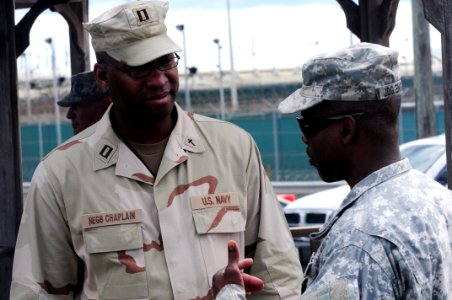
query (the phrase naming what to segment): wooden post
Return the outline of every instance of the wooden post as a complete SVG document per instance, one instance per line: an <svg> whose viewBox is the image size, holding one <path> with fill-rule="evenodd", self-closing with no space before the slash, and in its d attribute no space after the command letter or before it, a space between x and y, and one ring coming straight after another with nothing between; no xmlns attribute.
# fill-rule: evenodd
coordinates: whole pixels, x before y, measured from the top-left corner
<svg viewBox="0 0 452 300"><path fill-rule="evenodd" d="M18 114L17 77L15 43L14 0L2 0L0 3L0 117L0 174L0 292L0 299L9 299L9 290L11 282L12 264L15 244L22 211L22 185L21 162L21 155Z"/></svg>
<svg viewBox="0 0 452 300"><path fill-rule="evenodd" d="M429 31L429 24L426 19L425 19L421 0L411 0L412 6L413 32L414 60L414 89L416 108L416 118L417 138L422 138L432 136L436 133L436 120L433 93L433 86L431 60L430 38Z"/></svg>
<svg viewBox="0 0 452 300"><path fill-rule="evenodd" d="M71 71L72 75L85 71L90 69L89 42L88 32L83 28L82 23L88 21L88 0L82 0L80 1L72 1L65 5L57 5L53 8L64 17L68 24L69 29L71 61Z"/></svg>
<svg viewBox="0 0 452 300"><path fill-rule="evenodd" d="M30 31L35 21L44 10L50 9L61 14L68 24L69 30L69 35L71 58L71 70L73 75L90 69L89 52L89 42L88 33L83 29L82 22L88 22L88 0L16 0L16 8L26 8L31 7L28 13L19 22L16 27L16 57L20 56L29 45L29 37Z"/></svg>
<svg viewBox="0 0 452 300"><path fill-rule="evenodd" d="M29 45L29 39L30 31L35 21L39 16L42 12L56 4L62 3L66 3L70 0L39 0L32 5L30 9L15 27L15 45L16 57L19 57L25 50Z"/></svg>
<svg viewBox="0 0 452 300"><path fill-rule="evenodd" d="M448 185L450 190L452 186L452 161L451 152L452 132L451 128L452 112L452 4L450 1L434 0L423 0L425 18L442 34L442 51L443 73L444 104L445 122L446 150L447 155Z"/></svg>
<svg viewBox="0 0 452 300"><path fill-rule="evenodd" d="M389 46L389 38L395 26L396 14L399 0L359 0L359 6L352 0L336 0L341 6L346 16L347 26L362 42L368 42L382 45Z"/></svg>

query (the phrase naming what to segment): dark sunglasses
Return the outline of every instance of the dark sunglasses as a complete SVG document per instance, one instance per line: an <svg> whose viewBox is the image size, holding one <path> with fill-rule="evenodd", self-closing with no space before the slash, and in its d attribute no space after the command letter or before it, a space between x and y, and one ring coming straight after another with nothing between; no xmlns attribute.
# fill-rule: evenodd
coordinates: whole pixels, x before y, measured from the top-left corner
<svg viewBox="0 0 452 300"><path fill-rule="evenodd" d="M346 117L364 115L364 112L351 112L353 113L348 113L334 116L318 118L319 119L310 119L297 117L298 127L299 125L300 130L305 138L308 139L310 138L333 123Z"/></svg>
<svg viewBox="0 0 452 300"><path fill-rule="evenodd" d="M144 65L135 67L123 65L122 66L118 65L112 64L113 67L119 71L126 74L131 77L135 79L141 79L149 76L153 71L157 69L161 71L166 71L177 67L180 58L177 53L173 53L165 56Z"/></svg>

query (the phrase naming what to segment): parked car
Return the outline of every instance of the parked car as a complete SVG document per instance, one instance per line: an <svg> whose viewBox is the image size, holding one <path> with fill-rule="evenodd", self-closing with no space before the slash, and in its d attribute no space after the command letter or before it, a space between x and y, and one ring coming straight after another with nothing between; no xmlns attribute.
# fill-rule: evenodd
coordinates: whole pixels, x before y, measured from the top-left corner
<svg viewBox="0 0 452 300"><path fill-rule="evenodd" d="M296 200L294 194L277 194L277 200L279 201L281 208L283 208L287 206L290 203Z"/></svg>
<svg viewBox="0 0 452 300"><path fill-rule="evenodd" d="M320 226L328 220L339 207L342 201L350 190L349 186L344 183L344 185L305 196L300 198L284 207L284 211L289 227L312 226ZM408 157L413 168L419 170L444 185L447 185L447 171L446 158L445 135L443 134L437 136L421 139L405 143L400 146L402 157ZM304 237L294 237L295 246L299 249L300 260L302 265L306 265L312 253L311 245L308 236Z"/></svg>
<svg viewBox="0 0 452 300"><path fill-rule="evenodd" d="M290 201L283 198L277 197L277 199L281 207L281 208L285 208L289 203L291 203Z"/></svg>
<svg viewBox="0 0 452 300"><path fill-rule="evenodd" d="M443 134L432 137L420 139L402 144L400 148L402 156L408 158L413 168L419 170L445 186L447 185L447 169L445 135Z"/></svg>

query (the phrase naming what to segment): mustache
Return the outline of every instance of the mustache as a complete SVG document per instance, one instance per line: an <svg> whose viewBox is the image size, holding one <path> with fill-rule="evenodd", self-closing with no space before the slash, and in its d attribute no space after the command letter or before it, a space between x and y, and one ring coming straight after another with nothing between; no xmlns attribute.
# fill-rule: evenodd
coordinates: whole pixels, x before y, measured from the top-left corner
<svg viewBox="0 0 452 300"><path fill-rule="evenodd" d="M162 89L160 90L149 90L142 93L141 98L145 100L150 100L163 98L169 95L173 96L173 98L176 94L174 90L170 89Z"/></svg>

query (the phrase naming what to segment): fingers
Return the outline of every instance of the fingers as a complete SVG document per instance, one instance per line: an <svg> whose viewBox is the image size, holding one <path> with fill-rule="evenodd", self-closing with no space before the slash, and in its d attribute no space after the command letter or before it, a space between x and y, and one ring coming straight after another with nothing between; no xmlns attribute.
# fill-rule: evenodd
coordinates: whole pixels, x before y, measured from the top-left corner
<svg viewBox="0 0 452 300"><path fill-rule="evenodd" d="M246 292L254 292L262 290L264 287L264 282L260 279L254 276L244 273L242 273L242 276L245 287Z"/></svg>
<svg viewBox="0 0 452 300"><path fill-rule="evenodd" d="M220 270L213 276L212 287L212 292L215 297L219 291L227 284L236 284L242 286L244 286L242 275L239 268L239 249L237 243L234 241L228 241L228 264L225 268Z"/></svg>
<svg viewBox="0 0 452 300"><path fill-rule="evenodd" d="M248 258L239 261L239 250L238 246L236 242L232 240L228 242L228 265L226 268L225 273L229 271L234 270L229 278L235 278L236 282L234 283L244 286L247 293L258 291L262 290L264 286L264 282L258 278L242 272L237 273L238 270L241 270L252 266L254 259ZM237 276L240 275L240 280Z"/></svg>
<svg viewBox="0 0 452 300"><path fill-rule="evenodd" d="M213 294L215 297L221 288L228 284L236 284L241 286L245 288L247 295L253 292L262 290L264 286L264 282L258 278L242 272L239 270L246 268L251 267L253 263L253 260L249 258L241 260L239 260L240 254L238 244L232 240L228 242L228 264L225 268L220 270L213 276L212 287Z"/></svg>
<svg viewBox="0 0 452 300"><path fill-rule="evenodd" d="M233 283L244 287L243 282L241 275L241 272L239 268L239 249L237 243L232 240L228 242L228 264L225 269L224 271L224 275L225 281L229 283Z"/></svg>
<svg viewBox="0 0 452 300"><path fill-rule="evenodd" d="M227 280L236 281L240 281L235 284L243 285L241 279L239 265L239 250L238 246L236 242L232 240L231 239L228 243L228 264L224 270L225 278L227 278Z"/></svg>
<svg viewBox="0 0 452 300"><path fill-rule="evenodd" d="M253 264L253 259L249 258L245 258L247 259L240 260L238 263L238 267L239 269L243 269L251 267Z"/></svg>
<svg viewBox="0 0 452 300"><path fill-rule="evenodd" d="M239 259L240 253L239 255L239 250L238 246L236 242L232 240L231 239L228 243L228 265L232 265L237 266L239 265Z"/></svg>
<svg viewBox="0 0 452 300"><path fill-rule="evenodd" d="M254 260L250 258L246 258L242 260L239 260L239 258L240 254L238 245L235 241L231 240L228 243L228 265L231 266L236 266L236 264L239 269L244 269L252 266Z"/></svg>

